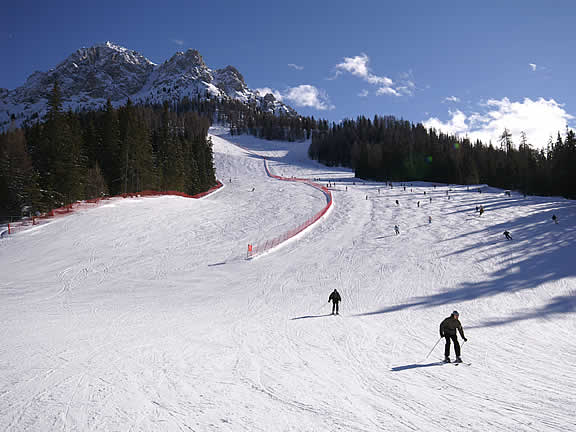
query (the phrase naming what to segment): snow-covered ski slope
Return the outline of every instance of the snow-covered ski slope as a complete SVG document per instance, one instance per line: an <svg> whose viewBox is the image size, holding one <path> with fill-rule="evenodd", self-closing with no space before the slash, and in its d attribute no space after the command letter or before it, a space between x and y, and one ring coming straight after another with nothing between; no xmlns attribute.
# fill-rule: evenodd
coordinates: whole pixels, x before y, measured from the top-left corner
<svg viewBox="0 0 576 432"><path fill-rule="evenodd" d="M503 191L485 187L482 194L461 187L418 183L406 189L356 180L348 170L323 167L306 159L306 145L268 142L248 137L229 137L213 129L216 171L225 188L201 200L167 197L118 200L38 226L0 241L0 431L576 431L576 203L562 199L503 195ZM245 261L247 244L278 235L309 218L326 204L323 193L304 184L279 181L266 176L261 159L231 144L232 140L266 157L274 174L336 181L333 211L302 236L255 260ZM425 358L438 339L438 324L456 308L469 341L463 345L463 359L472 366L439 365L443 352L443 341ZM342 295L341 316L329 316L328 294L336 287ZM482 203L487 211L480 218L473 209ZM513 241L504 240L503 230L511 231ZM395 223L402 233L394 236Z"/></svg>

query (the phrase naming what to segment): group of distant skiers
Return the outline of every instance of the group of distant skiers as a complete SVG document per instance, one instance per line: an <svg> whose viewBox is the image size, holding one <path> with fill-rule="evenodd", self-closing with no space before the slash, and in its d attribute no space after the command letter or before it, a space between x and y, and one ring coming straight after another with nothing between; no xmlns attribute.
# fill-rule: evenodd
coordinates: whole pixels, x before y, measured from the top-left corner
<svg viewBox="0 0 576 432"><path fill-rule="evenodd" d="M483 215L485 211L483 205L475 206L475 212L479 214L479 217ZM503 234L506 240L513 240L511 234L508 230L504 230ZM400 235L400 230L398 225L394 225L395 235ZM554 213L552 216L552 221L556 224L558 224L558 218ZM428 223L431 224L432 220L431 216L428 216ZM399 206L399 200L396 199L395 202L396 206ZM417 201L417 207L420 207L420 201ZM432 202L432 197L429 197L430 202ZM481 191L479 188L478 190L480 193ZM447 190L446 193L449 197ZM366 195L366 199L368 198ZM509 194L506 195L510 196ZM423 193L426 194L426 192Z"/></svg>
<svg viewBox="0 0 576 432"><path fill-rule="evenodd" d="M458 311L453 311L450 316L444 319L440 325L440 337L445 339L444 362L451 363L450 354L451 343L454 345L454 351L456 356L455 363L462 363L461 352L461 347L456 333L459 333L463 340L467 341L461 324L459 320L459 315ZM328 302L332 302L332 315L339 315L339 304L342 300L340 293L336 289L330 294ZM476 211L481 217L485 211L483 205L476 206ZM507 240L513 240L510 232L506 229L503 234ZM398 225L394 225L395 236L400 234L400 229ZM554 213L551 220L558 225L558 218ZM432 222L431 216L428 216L428 223ZM395 200L396 206L399 206L399 201ZM420 207L420 201L418 201L416 206ZM429 197L431 203L433 197ZM481 193L480 189L477 191Z"/></svg>

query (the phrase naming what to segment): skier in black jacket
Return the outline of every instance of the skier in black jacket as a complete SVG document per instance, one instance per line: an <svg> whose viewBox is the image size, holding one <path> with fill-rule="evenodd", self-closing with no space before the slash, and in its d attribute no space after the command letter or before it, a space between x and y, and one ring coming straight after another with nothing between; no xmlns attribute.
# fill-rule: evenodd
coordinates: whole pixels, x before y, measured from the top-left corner
<svg viewBox="0 0 576 432"><path fill-rule="evenodd" d="M337 316L339 313L339 302L341 301L341 297L337 290L335 288L334 291L330 294L328 302L333 302L332 311L332 315L336 314Z"/></svg>
<svg viewBox="0 0 576 432"><path fill-rule="evenodd" d="M462 362L461 353L456 331L458 331L463 339L467 342L467 339L464 334L463 329L459 320L459 314L457 311L453 311L450 317L444 319L440 325L440 336L446 338L445 353L445 357L444 362L450 363L450 341L454 341L454 347L456 355L456 363Z"/></svg>

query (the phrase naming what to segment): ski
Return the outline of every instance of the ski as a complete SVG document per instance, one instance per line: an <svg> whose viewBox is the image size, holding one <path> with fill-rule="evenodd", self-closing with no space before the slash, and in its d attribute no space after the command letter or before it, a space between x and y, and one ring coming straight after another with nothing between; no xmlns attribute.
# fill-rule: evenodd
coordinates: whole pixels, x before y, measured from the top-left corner
<svg viewBox="0 0 576 432"><path fill-rule="evenodd" d="M440 361L439 364L444 365L452 365L456 366L461 365L471 366L473 364L469 362L450 362Z"/></svg>

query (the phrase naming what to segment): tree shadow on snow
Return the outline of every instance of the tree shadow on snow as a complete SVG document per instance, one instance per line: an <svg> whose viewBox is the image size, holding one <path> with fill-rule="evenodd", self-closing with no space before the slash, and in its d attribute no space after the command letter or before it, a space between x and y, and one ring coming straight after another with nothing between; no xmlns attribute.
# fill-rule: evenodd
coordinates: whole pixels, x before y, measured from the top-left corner
<svg viewBox="0 0 576 432"><path fill-rule="evenodd" d="M571 222L576 220L576 203L568 200L543 203L542 211L535 212L501 223L497 223L444 241L448 242L467 238L469 244L445 256L468 256L471 261L497 263L497 269L479 280L464 282L453 288L448 288L439 293L411 298L407 303L389 306L375 311L358 314L355 316L369 316L416 308L426 308L449 305L454 307L459 303L529 290L538 291L546 284L576 277L576 266L573 261L576 254L576 226ZM518 321L542 318L563 314L576 313L576 291L572 290L567 296L565 292L550 299L547 305L515 313L504 318L500 317L489 319L476 327L498 326ZM514 241L506 241L501 234L505 230L511 230ZM556 225L550 219L552 213L556 214L561 222Z"/></svg>
<svg viewBox="0 0 576 432"><path fill-rule="evenodd" d="M574 313L576 312L576 292L572 292L570 295L558 296L554 297L547 305L529 312L525 312L499 319L494 319L486 321L479 325L467 327L468 329L499 326L515 322L540 318L547 317L549 318L555 315Z"/></svg>

